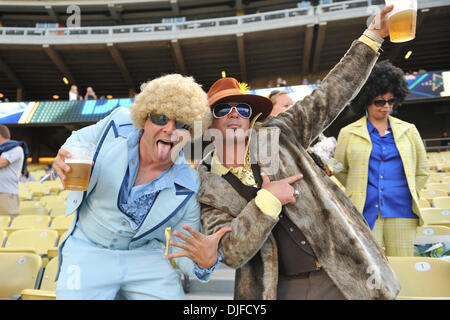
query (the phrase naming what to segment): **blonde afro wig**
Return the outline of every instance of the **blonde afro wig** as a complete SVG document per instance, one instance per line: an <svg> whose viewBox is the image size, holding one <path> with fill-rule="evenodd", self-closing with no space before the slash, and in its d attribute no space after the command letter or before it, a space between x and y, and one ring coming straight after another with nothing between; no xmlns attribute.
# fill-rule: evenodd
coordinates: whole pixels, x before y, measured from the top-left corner
<svg viewBox="0 0 450 320"><path fill-rule="evenodd" d="M169 74L147 82L141 85L141 92L136 97L130 109L130 116L136 128L143 129L148 115L153 112L166 115L169 119L173 119L186 124L191 127L191 137L195 139L199 138L210 125L212 120L211 110L208 104L206 91L205 93L200 85L196 83L193 77L186 77L179 74Z"/></svg>

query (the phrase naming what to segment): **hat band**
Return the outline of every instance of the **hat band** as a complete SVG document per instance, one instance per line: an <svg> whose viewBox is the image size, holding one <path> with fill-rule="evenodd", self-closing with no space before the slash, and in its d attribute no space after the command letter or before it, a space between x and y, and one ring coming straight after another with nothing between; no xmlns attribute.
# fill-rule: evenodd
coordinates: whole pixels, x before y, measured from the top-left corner
<svg viewBox="0 0 450 320"><path fill-rule="evenodd" d="M245 96L245 92L244 94L241 90L234 88L230 88L232 89L228 89L222 90L218 92L210 97L208 97L208 102L210 105L211 106L218 101L229 96L236 96L240 95Z"/></svg>

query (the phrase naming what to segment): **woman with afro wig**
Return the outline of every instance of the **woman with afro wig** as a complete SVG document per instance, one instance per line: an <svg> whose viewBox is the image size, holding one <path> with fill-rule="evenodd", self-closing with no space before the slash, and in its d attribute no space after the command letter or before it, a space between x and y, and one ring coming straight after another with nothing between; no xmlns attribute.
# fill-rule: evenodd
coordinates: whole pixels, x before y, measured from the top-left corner
<svg viewBox="0 0 450 320"><path fill-rule="evenodd" d="M414 124L405 122L392 116L393 111L402 103L409 92L403 71L386 60L378 63L374 68L367 81L351 104L353 109L360 113L360 119L341 129L338 137L335 158L343 164L344 169L335 176L346 188L346 194L365 218L375 238L388 256L414 256L414 242L417 226L423 224L419 209L419 193L425 184L429 175L426 153L421 137Z"/></svg>

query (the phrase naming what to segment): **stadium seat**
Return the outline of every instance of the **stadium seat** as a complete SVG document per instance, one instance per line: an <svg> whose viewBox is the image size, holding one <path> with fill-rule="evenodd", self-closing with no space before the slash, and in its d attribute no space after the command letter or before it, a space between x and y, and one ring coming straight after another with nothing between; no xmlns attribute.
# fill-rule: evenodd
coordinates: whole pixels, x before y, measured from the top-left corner
<svg viewBox="0 0 450 320"><path fill-rule="evenodd" d="M448 195L450 192L450 182L449 184L443 183L431 183L426 185L426 189L434 190L438 190L446 192Z"/></svg>
<svg viewBox="0 0 450 320"><path fill-rule="evenodd" d="M7 233L5 230L0 229L0 247L4 246L3 245L4 240L6 239Z"/></svg>
<svg viewBox="0 0 450 320"><path fill-rule="evenodd" d="M39 278L42 267L42 260L40 256L35 254L24 253L0 252L0 299L7 300L13 299L13 297L21 294L22 290L29 288L35 288Z"/></svg>
<svg viewBox="0 0 450 320"><path fill-rule="evenodd" d="M20 251L24 250L29 252L33 251L40 255L46 255L48 248L54 247L58 238L58 234L56 231L47 229L24 229L12 232L8 237L5 244L5 248L0 248L0 252L5 251Z"/></svg>
<svg viewBox="0 0 450 320"><path fill-rule="evenodd" d="M449 174L450 173L444 172L430 172L429 179L428 177L427 183L445 183L444 181Z"/></svg>
<svg viewBox="0 0 450 320"><path fill-rule="evenodd" d="M50 259L54 258L58 256L58 247L55 246L50 248L47 251L47 255L49 259ZM60 241L64 238L62 237L61 236L59 241Z"/></svg>
<svg viewBox="0 0 450 320"><path fill-rule="evenodd" d="M32 200L33 195L31 191L26 187L24 183L19 183L19 200L22 201L28 200Z"/></svg>
<svg viewBox="0 0 450 320"><path fill-rule="evenodd" d="M387 257L390 265L394 271L401 285L401 289L397 299L450 299L450 261L442 259L423 257Z"/></svg>
<svg viewBox="0 0 450 320"><path fill-rule="evenodd" d="M4 229L9 226L11 219L11 217L7 215L0 215L0 229Z"/></svg>
<svg viewBox="0 0 450 320"><path fill-rule="evenodd" d="M427 183L442 183L443 181L442 177L441 177L437 175L430 175L427 181Z"/></svg>
<svg viewBox="0 0 450 320"><path fill-rule="evenodd" d="M443 242L450 242L450 227L437 225L424 225L417 228L416 238L415 240L415 244L425 244Z"/></svg>
<svg viewBox="0 0 450 320"><path fill-rule="evenodd" d="M67 195L68 197L69 190L65 190L61 191L58 195L60 197L65 200L67 200Z"/></svg>
<svg viewBox="0 0 450 320"><path fill-rule="evenodd" d="M67 230L63 230L65 231L59 236L57 245L56 245L52 247L48 248L47 253L48 258L53 258L58 256L58 248L65 237L67 233Z"/></svg>
<svg viewBox="0 0 450 320"><path fill-rule="evenodd" d="M4 229L11 231L22 229L44 229L48 228L51 221L51 217L44 215L20 215L15 218L12 221L9 227Z"/></svg>
<svg viewBox="0 0 450 320"><path fill-rule="evenodd" d="M31 182L26 182L25 185L30 191L32 193L33 197L33 199L39 199L43 196L48 195L50 195L50 189L49 187L44 185L38 181L33 181Z"/></svg>
<svg viewBox="0 0 450 320"><path fill-rule="evenodd" d="M53 195L57 195L63 190L63 186L59 179L58 180L50 181L46 181L42 182L42 185L49 188L51 194Z"/></svg>
<svg viewBox="0 0 450 320"><path fill-rule="evenodd" d="M446 162L440 162L436 163L436 169L439 171L450 172L450 166L448 161L444 161Z"/></svg>
<svg viewBox="0 0 450 320"><path fill-rule="evenodd" d="M444 226L428 225L424 225L422 226L417 228L417 236L423 236L442 235L450 235L450 227Z"/></svg>
<svg viewBox="0 0 450 320"><path fill-rule="evenodd" d="M48 209L43 206L39 201L21 201L20 204L20 215L31 215L35 214L40 215L44 215L48 214Z"/></svg>
<svg viewBox="0 0 450 320"><path fill-rule="evenodd" d="M68 216L62 215L63 216L58 216L53 219L51 224L50 229L53 230L57 231L59 236L60 236L68 230L71 224L73 219L73 215Z"/></svg>
<svg viewBox="0 0 450 320"><path fill-rule="evenodd" d="M58 257L51 259L45 268L39 288L40 289L26 289L21 292L21 300L56 300L56 287L57 283L55 280L56 275L58 266Z"/></svg>
<svg viewBox="0 0 450 320"><path fill-rule="evenodd" d="M45 170L39 169L38 170L30 171L38 183L40 179L45 175L46 175L46 174Z"/></svg>
<svg viewBox="0 0 450 320"><path fill-rule="evenodd" d="M450 210L450 197L448 196L446 197L437 197L433 199L433 203L434 207L438 208L447 209L445 210Z"/></svg>
<svg viewBox="0 0 450 320"><path fill-rule="evenodd" d="M41 200L39 200L42 205L43 206L47 206L48 204L57 203L64 203L65 200L58 195L47 195L49 196L44 196L39 199Z"/></svg>
<svg viewBox="0 0 450 320"><path fill-rule="evenodd" d="M435 225L450 226L450 210L443 209L439 208L421 208L420 211L422 217L425 225Z"/></svg>
<svg viewBox="0 0 450 320"><path fill-rule="evenodd" d="M430 208L431 206L430 202L427 200L423 199L419 199L419 208Z"/></svg>
<svg viewBox="0 0 450 320"><path fill-rule="evenodd" d="M49 211L51 216L65 215L66 203L67 199L59 195L56 196L52 196L42 197L45 198L44 201L46 207Z"/></svg>
<svg viewBox="0 0 450 320"><path fill-rule="evenodd" d="M50 216L53 217L64 216L66 211L66 207L65 206L63 207L52 207L50 210Z"/></svg>
<svg viewBox="0 0 450 320"><path fill-rule="evenodd" d="M420 191L419 198L422 199L429 200L429 201L437 197L447 196L447 193L443 191L439 190L434 190L426 189L428 190L424 190Z"/></svg>

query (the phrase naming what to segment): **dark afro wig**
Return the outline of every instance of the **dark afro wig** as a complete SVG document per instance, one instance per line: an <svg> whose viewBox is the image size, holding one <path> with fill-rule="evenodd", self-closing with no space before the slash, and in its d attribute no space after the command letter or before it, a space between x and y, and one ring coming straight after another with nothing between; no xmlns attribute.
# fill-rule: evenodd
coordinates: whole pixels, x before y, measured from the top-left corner
<svg viewBox="0 0 450 320"><path fill-rule="evenodd" d="M375 97L391 92L397 100L396 104L394 106L395 109L401 104L409 93L409 90L404 76L404 72L400 68L393 66L389 60L384 60L375 65L365 84L360 91L357 96L353 99L351 103L353 111L359 115L363 115L366 109L373 101Z"/></svg>

